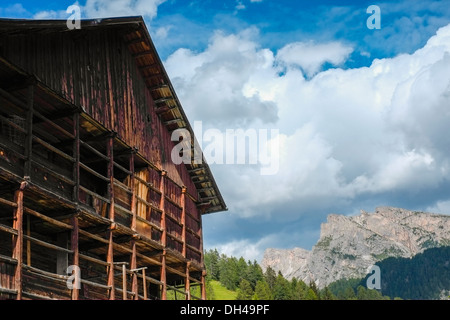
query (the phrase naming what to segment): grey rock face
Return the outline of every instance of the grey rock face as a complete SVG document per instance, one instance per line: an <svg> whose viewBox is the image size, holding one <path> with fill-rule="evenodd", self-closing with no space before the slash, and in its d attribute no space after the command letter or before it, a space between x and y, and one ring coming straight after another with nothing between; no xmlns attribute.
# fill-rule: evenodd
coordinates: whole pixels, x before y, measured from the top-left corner
<svg viewBox="0 0 450 320"><path fill-rule="evenodd" d="M398 208L380 207L373 213L362 212L357 216L348 216L333 214L329 215L326 223L322 223L320 238L311 251L299 248L289 250L279 249L267 249L261 264L264 271L269 266L277 272L280 271L288 279L295 277L308 283L313 280L318 287L322 288L334 281L345 278L363 277L374 263L389 257L411 257L429 248L445 245L450 245L450 216L428 213L411 211Z"/></svg>

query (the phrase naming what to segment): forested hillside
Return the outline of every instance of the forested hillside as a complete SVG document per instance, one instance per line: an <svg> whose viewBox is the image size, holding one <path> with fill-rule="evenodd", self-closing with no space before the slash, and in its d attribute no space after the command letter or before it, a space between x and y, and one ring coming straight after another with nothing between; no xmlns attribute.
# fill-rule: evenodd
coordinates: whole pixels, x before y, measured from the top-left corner
<svg viewBox="0 0 450 320"><path fill-rule="evenodd" d="M450 246L434 248L426 250L422 253L417 255L412 258L389 258L377 263L381 271L381 291L385 294L391 296L398 296L404 299L427 299L425 300L444 298L450 294Z"/></svg>
<svg viewBox="0 0 450 320"><path fill-rule="evenodd" d="M389 299L389 297L383 296L376 290L370 290L360 285L353 289L347 290L346 295L334 295L328 287L319 290L313 282L308 284L298 279L287 280L279 271L278 275L270 266L264 273L256 261L246 261L242 257L238 259L221 254L216 250L211 250L205 253L205 262L208 274L207 278L209 283L207 287L209 299L222 299L214 291L215 286L210 284L218 282L224 287L229 290L237 292L236 300L322 300L351 299L372 300Z"/></svg>

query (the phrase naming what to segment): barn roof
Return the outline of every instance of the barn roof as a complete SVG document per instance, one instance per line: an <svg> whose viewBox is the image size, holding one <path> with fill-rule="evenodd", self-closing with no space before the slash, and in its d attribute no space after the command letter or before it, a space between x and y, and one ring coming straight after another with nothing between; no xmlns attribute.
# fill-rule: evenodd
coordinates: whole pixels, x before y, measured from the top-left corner
<svg viewBox="0 0 450 320"><path fill-rule="evenodd" d="M81 20L81 30L114 28L123 35L124 41L135 60L147 87L155 103L157 111L166 127L170 132L177 129L184 128L188 130L195 139L193 130L178 98L152 40L142 16L125 17ZM192 163L185 165L199 193L199 202L204 209L203 213L213 213L227 210L226 205L207 162L202 154L202 164ZM15 35L13 34L40 33L71 32L65 20L42 20L20 19L0 19L0 34Z"/></svg>

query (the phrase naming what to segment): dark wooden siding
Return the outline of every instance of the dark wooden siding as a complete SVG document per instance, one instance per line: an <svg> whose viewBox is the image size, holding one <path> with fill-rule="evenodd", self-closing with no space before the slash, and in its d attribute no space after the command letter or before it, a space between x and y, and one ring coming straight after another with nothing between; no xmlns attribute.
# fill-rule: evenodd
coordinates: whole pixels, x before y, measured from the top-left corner
<svg viewBox="0 0 450 320"><path fill-rule="evenodd" d="M168 176L178 184L186 186L192 196L197 197L196 189L185 166L175 166L170 159L170 153L174 144L170 140L171 135L156 113L154 103L137 66L135 59L130 52L120 32L113 28L104 28L97 30L44 33L36 32L10 36L2 35L3 55L12 62L30 73L34 74L42 81L74 104L83 106L88 113L110 130L116 131L121 139L131 146L136 146L141 153L158 168L168 171Z"/></svg>

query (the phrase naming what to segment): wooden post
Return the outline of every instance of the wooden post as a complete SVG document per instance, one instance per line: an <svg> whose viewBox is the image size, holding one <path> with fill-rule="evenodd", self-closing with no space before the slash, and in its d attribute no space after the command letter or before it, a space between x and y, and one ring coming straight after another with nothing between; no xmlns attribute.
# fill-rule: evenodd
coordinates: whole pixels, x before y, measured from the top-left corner
<svg viewBox="0 0 450 320"><path fill-rule="evenodd" d="M190 267L191 263L189 262L187 262L186 267L186 272L185 289L186 293L187 291L186 300L191 300L190 283Z"/></svg>
<svg viewBox="0 0 450 320"><path fill-rule="evenodd" d="M164 249L161 258L161 274L160 281L162 282L162 286L161 299L163 300L167 300L167 295L166 270L166 249Z"/></svg>
<svg viewBox="0 0 450 320"><path fill-rule="evenodd" d="M201 296L202 300L206 300L207 299L206 292L206 271L204 268L202 272L201 283Z"/></svg>
<svg viewBox="0 0 450 320"><path fill-rule="evenodd" d="M144 300L147 300L148 298L147 293L146 276L146 267L142 269L143 285Z"/></svg>
<svg viewBox="0 0 450 320"><path fill-rule="evenodd" d="M203 210L200 210L199 221L199 227L200 241L201 261L201 266L204 268L204 260L203 241L203 237L202 218ZM202 273L201 284L201 298L206 301L206 270L207 269L203 269Z"/></svg>
<svg viewBox="0 0 450 320"><path fill-rule="evenodd" d="M78 213L71 218L71 222L73 227L71 234L71 249L73 252L73 256L72 265L79 267L79 245L78 247L79 239L79 232ZM79 289L74 287L72 290L72 300L78 300L79 298ZM76 274L76 278L77 277L81 277L81 274ZM76 280L77 284L78 282L78 278ZM77 268L74 270L78 270Z"/></svg>
<svg viewBox="0 0 450 320"><path fill-rule="evenodd" d="M181 200L182 212L181 216L182 230L182 241L183 245L182 252L183 257L186 258L186 202L186 195L187 189L184 185L182 188Z"/></svg>
<svg viewBox="0 0 450 320"><path fill-rule="evenodd" d="M14 283L17 294L16 299L21 301L22 297L22 277L23 255L23 203L24 191L27 185L26 181L21 183L19 190L15 191L14 201L17 205L14 211L14 217L13 228L17 231L17 235L13 236L13 247L12 258L17 260L16 270L14 276Z"/></svg>
<svg viewBox="0 0 450 320"><path fill-rule="evenodd" d="M162 286L161 299L163 300L167 300L167 286L166 279L167 281L166 270L166 257L167 235L166 225L165 202L165 177L167 173L164 169L161 173L160 188L161 195L160 208L162 211L161 219L162 237L161 241L164 249L161 258L161 274L160 281L162 282Z"/></svg>
<svg viewBox="0 0 450 320"><path fill-rule="evenodd" d="M113 248L113 231L115 227L115 223L111 223L111 225L109 231L109 239L107 257L107 261L108 265L107 274L108 280L107 284L110 288L109 297L110 300L115 300L115 295L114 274L114 269Z"/></svg>
<svg viewBox="0 0 450 320"><path fill-rule="evenodd" d="M131 226L131 230L136 231L136 202L137 202L136 195L136 186L135 175L134 156L136 151L133 149L130 155L129 163L130 179L130 186L129 186L132 192L131 203L132 221Z"/></svg>
<svg viewBox="0 0 450 320"><path fill-rule="evenodd" d="M115 210L114 201L114 164L113 149L114 137L114 133L111 133L111 134L107 141L107 156L109 160L108 164L107 173L109 181L108 191L110 203L109 218L113 223L115 220L114 214Z"/></svg>
<svg viewBox="0 0 450 320"><path fill-rule="evenodd" d="M167 173L164 169L161 173L160 188L161 195L160 206L160 210L162 211L161 218L161 228L163 229L161 242L164 248L166 247L167 243L167 235L166 224L165 203L165 177Z"/></svg>
<svg viewBox="0 0 450 320"><path fill-rule="evenodd" d="M109 264L108 271L108 286L110 286L110 291L109 300L115 300L114 272L114 261L113 238L113 232L116 227L114 214L115 210L114 205L114 167L113 150L114 136L112 132L107 141L107 156L109 160L107 170L107 174L109 179L108 194L110 203L109 214L109 218L111 222L109 230L109 240L107 258L107 263Z"/></svg>
<svg viewBox="0 0 450 320"><path fill-rule="evenodd" d="M137 260L136 262L137 256L136 241L137 240L133 239L131 240L132 252L130 264L130 269L134 271L137 267ZM138 300L138 277L136 272L135 271L132 275L132 291L135 293L134 300Z"/></svg>
<svg viewBox="0 0 450 320"><path fill-rule="evenodd" d="M122 265L122 284L123 296L123 300L127 300L127 287L126 270L126 265L124 262Z"/></svg>
<svg viewBox="0 0 450 320"><path fill-rule="evenodd" d="M142 270L143 286L144 301L145 300L147 300L147 295L146 278L146 274L145 269L146 271L147 267L143 267L141 268L137 268L129 270L134 273L133 274L137 276L137 273ZM135 294L135 296L138 296L138 288L134 289L136 290L133 290ZM138 298L135 298L135 300L138 300Z"/></svg>

